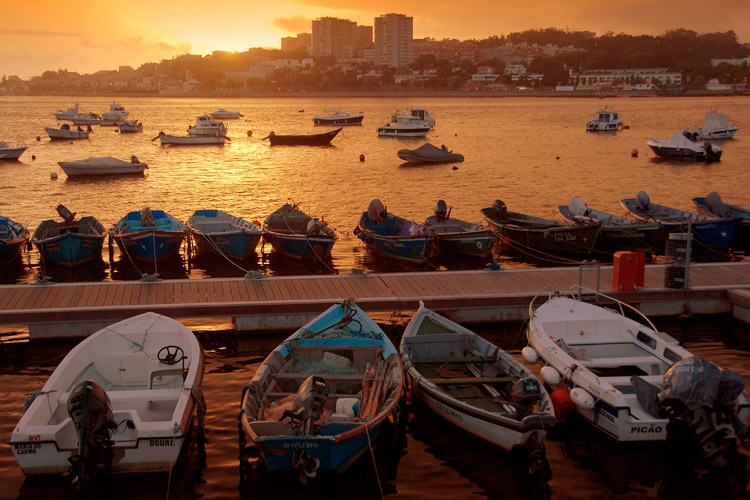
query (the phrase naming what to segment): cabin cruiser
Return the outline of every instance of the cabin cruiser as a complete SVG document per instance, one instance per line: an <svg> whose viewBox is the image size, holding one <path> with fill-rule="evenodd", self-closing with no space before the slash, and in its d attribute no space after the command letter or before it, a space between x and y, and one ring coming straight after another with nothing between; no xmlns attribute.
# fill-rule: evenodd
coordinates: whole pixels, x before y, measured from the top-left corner
<svg viewBox="0 0 750 500"><path fill-rule="evenodd" d="M397 115L396 123L390 122L378 128L378 136L383 137L425 137L432 127L425 121L410 115Z"/></svg>
<svg viewBox="0 0 750 500"><path fill-rule="evenodd" d="M406 117L414 120L418 120L424 122L424 124L430 128L434 128L436 124L435 119L429 115L428 111L424 108L411 108L408 113L404 114L397 112L391 117L391 122L398 122L400 117Z"/></svg>
<svg viewBox="0 0 750 500"><path fill-rule="evenodd" d="M221 121L215 121L211 115L203 115L197 117L195 125L189 127L187 131L189 135L202 136L209 136L224 137L227 133L227 128Z"/></svg>
<svg viewBox="0 0 750 500"><path fill-rule="evenodd" d="M740 127L729 123L727 119L726 114L717 112L715 109L711 112L707 113L703 128L697 126L689 129L686 126L683 130L683 134L691 140L704 140L731 139Z"/></svg>
<svg viewBox="0 0 750 500"><path fill-rule="evenodd" d="M79 114L78 103L74 103L76 104L64 111L61 110L54 113L54 116L59 120L70 120L75 117Z"/></svg>
<svg viewBox="0 0 750 500"><path fill-rule="evenodd" d="M607 109L607 105L603 110L599 111L596 119L586 123L586 131L601 132L605 132L621 130L623 128L623 124L617 113Z"/></svg>
<svg viewBox="0 0 750 500"><path fill-rule="evenodd" d="M109 105L109 111L102 114L102 119L104 120L116 122L118 120L122 120L128 116L129 112L119 103L116 102Z"/></svg>

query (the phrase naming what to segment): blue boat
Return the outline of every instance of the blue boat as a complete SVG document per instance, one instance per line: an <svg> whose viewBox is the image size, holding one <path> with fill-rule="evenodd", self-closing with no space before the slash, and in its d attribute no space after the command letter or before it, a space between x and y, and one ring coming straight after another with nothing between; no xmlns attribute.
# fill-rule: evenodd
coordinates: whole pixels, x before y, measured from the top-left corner
<svg viewBox="0 0 750 500"><path fill-rule="evenodd" d="M215 209L196 210L187 221L187 227L195 243L198 253L207 254L216 254L235 259L245 259L255 254L256 248L263 234L262 229L256 224Z"/></svg>
<svg viewBox="0 0 750 500"><path fill-rule="evenodd" d="M5 217L0 216L0 265L10 263L14 261L20 257L23 250L29 240L29 233L26 227Z"/></svg>
<svg viewBox="0 0 750 500"><path fill-rule="evenodd" d="M170 258L178 253L183 241L188 234L184 224L174 217L160 210L151 210L147 207L139 211L130 212L116 223L109 232L123 255L135 260L154 262Z"/></svg>
<svg viewBox="0 0 750 500"><path fill-rule="evenodd" d="M750 209L732 204L724 203L720 196L716 191L708 193L705 197L696 197L691 200L698 212L709 217L715 218L738 217L742 219L741 223L733 243L733 248L747 252L750 251Z"/></svg>
<svg viewBox="0 0 750 500"><path fill-rule="evenodd" d="M645 191L640 191L635 198L628 198L620 201L621 205L634 217L642 221L658 221L665 225L670 233L692 231L697 241L705 245L721 249L729 249L742 220L741 217L714 218L692 212L685 211L652 203Z"/></svg>
<svg viewBox="0 0 750 500"><path fill-rule="evenodd" d="M56 264L61 266L72 267L101 259L103 244L108 231L94 216L86 216L76 219L76 213L72 213L62 205L58 205L56 209L64 221L50 220L45 220L37 227L32 237L32 242L38 250L43 262Z"/></svg>
<svg viewBox="0 0 750 500"><path fill-rule="evenodd" d="M385 423L390 419L396 420L405 395L402 368L397 351L385 333L353 300L350 299L332 306L297 331L272 351L259 367L249 384L243 389L239 419L240 460L245 461L258 455L269 471L296 471L303 483L321 471L343 472L375 442Z"/></svg>
<svg viewBox="0 0 750 500"><path fill-rule="evenodd" d="M299 210L298 205L286 203L266 218L264 222L264 238L271 244L274 251L291 258L298 259L316 259L323 260L330 257L333 246L338 238L333 229L328 226L325 222L312 217Z"/></svg>
<svg viewBox="0 0 750 500"><path fill-rule="evenodd" d="M362 213L358 226L354 229L355 233L365 244L368 250L397 260L414 263L422 263L430 257L436 236L435 231L424 225L388 213L380 200L374 199L370 203L367 211Z"/></svg>

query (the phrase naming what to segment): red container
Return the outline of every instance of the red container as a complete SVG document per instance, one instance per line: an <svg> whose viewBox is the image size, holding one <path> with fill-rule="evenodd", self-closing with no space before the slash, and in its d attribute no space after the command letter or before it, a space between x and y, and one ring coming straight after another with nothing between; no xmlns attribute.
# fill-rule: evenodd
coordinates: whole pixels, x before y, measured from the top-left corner
<svg viewBox="0 0 750 500"><path fill-rule="evenodd" d="M634 291L639 287L644 286L645 276L645 254L642 252L619 251L614 254L613 269L613 288L618 291Z"/></svg>

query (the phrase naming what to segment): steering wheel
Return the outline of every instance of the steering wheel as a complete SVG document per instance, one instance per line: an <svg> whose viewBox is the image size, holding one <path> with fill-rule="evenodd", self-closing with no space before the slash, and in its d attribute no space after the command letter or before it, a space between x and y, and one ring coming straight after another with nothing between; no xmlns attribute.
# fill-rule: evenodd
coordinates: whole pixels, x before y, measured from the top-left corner
<svg viewBox="0 0 750 500"><path fill-rule="evenodd" d="M160 362L167 365L173 365L181 361L186 358L184 351L180 346L174 345L169 345L162 348L158 351L157 357Z"/></svg>

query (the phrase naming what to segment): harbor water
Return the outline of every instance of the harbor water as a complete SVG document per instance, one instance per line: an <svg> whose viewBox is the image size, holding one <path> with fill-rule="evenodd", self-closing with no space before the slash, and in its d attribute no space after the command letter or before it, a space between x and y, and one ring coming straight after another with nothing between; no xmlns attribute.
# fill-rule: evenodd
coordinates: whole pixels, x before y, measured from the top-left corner
<svg viewBox="0 0 750 500"><path fill-rule="evenodd" d="M135 267L115 251L97 269L66 271L43 267L35 249L24 254L22 265L0 270L1 283L29 283L42 273L58 281L138 279L144 272L158 272L164 279L242 276L246 270L259 269L270 275L399 271L483 267L487 262L442 262L429 267L406 268L369 255L352 231L371 199L380 198L391 212L420 222L430 215L437 200L445 199L456 218L481 223L479 209L503 199L509 210L556 218L556 206L575 196L602 210L623 214L619 201L644 189L655 202L691 211L690 199L716 190L726 202L750 207L750 168L750 97L684 98L353 98L282 97L271 99L168 98L123 98L117 100L145 126L143 134L118 134L113 127L95 127L89 140L50 142L43 127L60 127L52 113L78 102L80 111L105 112L113 99L95 97L1 97L0 141L29 148L19 162L0 162L4 196L0 200L0 214L35 228L42 220L56 218L55 206L61 203L80 216L94 215L108 228L126 213L147 206L186 220L195 209L215 208L258 222L291 198L312 216L322 216L341 236L328 263L309 267L258 253L257 259L236 263L183 257L155 268ZM241 391L263 359L286 335L265 333L239 335L222 325L194 324L208 358L203 389L208 406L206 456L200 458L193 444L171 473L126 475L97 479L90 493L92 498L152 499L161 498L353 498L512 499L533 498L534 489L514 458L446 424L417 404L410 404L407 427L364 456L344 476L320 476L302 488L293 476L240 478L236 423ZM575 418L549 432L546 449L553 476L547 483L552 499L655 499L664 473L664 448L659 445L618 445ZM0 400L0 499L74 498L65 478L24 478L6 441L23 412L24 399L41 387L73 343L37 343L0 341L0 385L6 394ZM750 329L727 318L690 318L656 324L694 353L750 377ZM719 143L724 152L720 163L657 162L646 146L646 137L666 139L684 127L698 125L712 108L727 113L730 122L742 127L735 139ZM222 107L242 112L242 119L228 121L230 142L223 146L168 147L151 140L160 132L182 136L196 117ZM344 128L331 147L272 147L262 138L269 134L318 133L327 128L313 126L312 118L330 108L365 113L364 125ZM133 155L150 166L144 176L79 180L67 178L56 162L111 155L126 160ZM378 138L376 131L395 111L415 106L426 107L438 123L425 139ZM414 149L426 141L465 155L463 163L419 166L405 166L395 153L402 148ZM517 356L526 344L522 325L494 325L477 331ZM605 104L619 113L628 129L608 134L585 132L585 125ZM557 261L531 262L518 255L494 255L503 268L561 264ZM378 317L396 343L404 327Z"/></svg>

